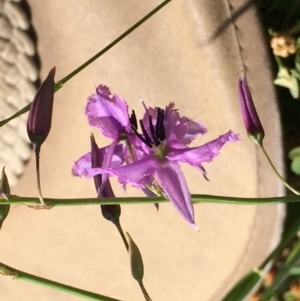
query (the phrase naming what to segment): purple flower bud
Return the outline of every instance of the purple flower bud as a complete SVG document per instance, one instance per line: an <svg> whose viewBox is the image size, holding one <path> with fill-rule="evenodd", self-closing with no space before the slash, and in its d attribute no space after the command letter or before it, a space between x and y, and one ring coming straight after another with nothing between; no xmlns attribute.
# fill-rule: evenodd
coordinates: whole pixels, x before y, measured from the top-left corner
<svg viewBox="0 0 300 301"><path fill-rule="evenodd" d="M30 107L30 109L27 124L27 130L30 141L36 146L40 146L45 140L50 132L51 126L52 115L55 86L54 78L55 74L55 67L50 70L50 71L47 77L40 87Z"/></svg>
<svg viewBox="0 0 300 301"><path fill-rule="evenodd" d="M246 78L243 74L239 79L239 90L238 88L241 110L246 130L250 139L254 141L258 146L262 146L263 138L264 140L265 133L256 110L254 104L247 82Z"/></svg>
<svg viewBox="0 0 300 301"><path fill-rule="evenodd" d="M100 205L102 214L104 218L110 221L116 225L119 224L119 218L121 214L121 209L120 205ZM102 175L100 174L94 176L94 181L96 190L99 198L108 197L115 197L110 183L108 179L107 178L106 183L104 186L102 190L100 190L102 185ZM96 143L93 135L91 135L91 164L93 168L95 168L102 167L103 159L100 152L98 151L98 147Z"/></svg>

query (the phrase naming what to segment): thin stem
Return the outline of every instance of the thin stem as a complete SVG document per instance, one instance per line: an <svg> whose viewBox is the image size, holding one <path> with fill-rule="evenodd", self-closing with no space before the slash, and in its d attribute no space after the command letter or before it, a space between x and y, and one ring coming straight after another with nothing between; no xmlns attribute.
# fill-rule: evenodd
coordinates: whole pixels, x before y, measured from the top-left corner
<svg viewBox="0 0 300 301"><path fill-rule="evenodd" d="M127 30L111 43L104 48L99 52L83 64L68 75L58 82L59 88L70 79L81 71L105 53L119 42L122 40L132 32L146 21L162 8L172 0L166 0L154 9L139 21Z"/></svg>
<svg viewBox="0 0 300 301"><path fill-rule="evenodd" d="M45 203L47 204L47 208L67 206L81 206L94 205L133 204L143 204L164 203L169 201L161 196L157 197L133 197L111 198L83 198L75 199L77 198L64 199L44 198ZM245 198L221 196L196 194L192 194L192 199L193 203L216 203L220 204L243 205L260 205L284 203L295 203L300 202L300 196L286 196L280 197L258 198ZM7 205L9 204L14 205L18 204L31 205L40 205L40 201L39 198L33 197L21 197L14 195L9 195L7 200L0 198L0 205Z"/></svg>
<svg viewBox="0 0 300 301"><path fill-rule="evenodd" d="M298 191L287 183L283 177L281 176L272 162L263 145L261 145L261 149L266 158L272 169L275 173L277 176L286 187L290 190L297 195L300 195L300 192Z"/></svg>
<svg viewBox="0 0 300 301"><path fill-rule="evenodd" d="M122 40L141 25L156 13L170 2L173 0L166 0L163 2L135 24L127 30L112 42L84 63L69 74L55 84L55 92L59 90L63 85L64 84L80 72L85 68L92 63ZM28 104L23 108L19 111L8 118L1 121L0 122L0 127L1 127L10 121L19 116L30 110L29 109L31 104Z"/></svg>
<svg viewBox="0 0 300 301"><path fill-rule="evenodd" d="M152 301L152 300L146 290L142 281L141 281L139 282L138 282L140 287L142 291L146 301Z"/></svg>
<svg viewBox="0 0 300 301"><path fill-rule="evenodd" d="M36 284L52 288L58 290L87 299L91 300L106 301L120 301L120 300L112 298L91 292L84 290L79 289L75 287L70 286L43 278L30 274L24 272L13 268L4 264L0 263L0 273L1 275L10 277L14 279L22 280L35 283Z"/></svg>
<svg viewBox="0 0 300 301"><path fill-rule="evenodd" d="M117 228L120 235L125 246L128 252L129 249L129 246L126 238L120 223L115 223L116 228ZM146 300L147 301L152 301L144 286L142 281L140 282L138 282L142 292Z"/></svg>
<svg viewBox="0 0 300 301"><path fill-rule="evenodd" d="M40 175L40 163L39 165L40 159L40 153L41 145L36 145L34 146L35 150L36 166L37 185L39 196L40 202L42 205L46 205L45 204L42 194L41 190Z"/></svg>
<svg viewBox="0 0 300 301"><path fill-rule="evenodd" d="M275 55L276 56L274 56L277 63L279 70L282 66L283 68L283 65L280 57Z"/></svg>
<svg viewBox="0 0 300 301"><path fill-rule="evenodd" d="M30 103L14 114L12 115L8 118L1 121L0 122L0 127L1 127L10 121L16 118L29 111L31 104L32 103Z"/></svg>
<svg viewBox="0 0 300 301"><path fill-rule="evenodd" d="M120 223L115 223L115 225L120 235L125 246L128 252L129 246L127 240L125 236L122 228Z"/></svg>

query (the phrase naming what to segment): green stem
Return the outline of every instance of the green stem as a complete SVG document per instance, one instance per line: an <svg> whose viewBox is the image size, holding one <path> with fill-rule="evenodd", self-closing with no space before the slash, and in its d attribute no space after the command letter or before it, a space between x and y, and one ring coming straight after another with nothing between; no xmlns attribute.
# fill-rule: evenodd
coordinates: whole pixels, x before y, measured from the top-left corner
<svg viewBox="0 0 300 301"><path fill-rule="evenodd" d="M29 111L31 104L31 103L27 105L19 111L8 118L1 121L0 122L0 127L1 127L10 121L16 118Z"/></svg>
<svg viewBox="0 0 300 301"><path fill-rule="evenodd" d="M271 160L263 145L260 146L260 147L267 160L270 165L272 169L276 175L285 186L291 191L297 195L300 195L300 192L298 191L287 183L284 178L280 175L278 171Z"/></svg>
<svg viewBox="0 0 300 301"><path fill-rule="evenodd" d="M141 281L139 282L138 282L142 292L144 296L146 301L152 301L152 300L149 295L144 286L143 282Z"/></svg>
<svg viewBox="0 0 300 301"><path fill-rule="evenodd" d="M151 17L170 2L173 0L165 0L159 5L144 17L131 27L122 34L112 42L84 63L69 74L55 84L55 92L59 90L63 85L64 84L77 74L100 57L122 40ZM28 111L29 111L30 107L31 104L26 105L26 106L16 113L8 118L1 121L0 122L0 127L1 127L10 121Z"/></svg>
<svg viewBox="0 0 300 301"><path fill-rule="evenodd" d="M146 21L162 8L172 0L166 0L159 5L139 21L127 30L111 43L104 48L99 52L83 64L72 72L57 83L59 87L59 88L70 79L101 56L132 32Z"/></svg>
<svg viewBox="0 0 300 301"><path fill-rule="evenodd" d="M44 198L45 203L50 207L73 206L99 205L126 204L144 204L163 203L169 201L163 197L122 197L120 198L105 198L101 199L97 198L77 198L64 199ZM284 203L295 203L300 202L300 196L286 196L280 197L258 198L245 198L221 196L197 194L193 194L192 199L193 203L216 203L220 204L243 205L260 205ZM14 205L18 204L31 205L41 205L39 198L33 197L21 197L14 195L8 196L8 200L4 199L0 199L0 205L6 205L10 204Z"/></svg>
<svg viewBox="0 0 300 301"><path fill-rule="evenodd" d="M34 146L35 150L36 168L37 186L39 195L40 203L43 205L45 205L44 199L43 198L41 189L40 174L40 153L41 145L39 144Z"/></svg>
<svg viewBox="0 0 300 301"><path fill-rule="evenodd" d="M129 246L123 230L120 223L116 223L115 225L120 235L125 246L128 252L129 249ZM142 281L140 281L139 283L138 281L141 290L144 296L146 301L152 301Z"/></svg>
<svg viewBox="0 0 300 301"><path fill-rule="evenodd" d="M120 221L119 223L115 223L115 227L116 226L124 244L127 251L129 250L129 247L128 242L126 238L123 230L121 226ZM142 281L140 281L139 284L141 290L144 296L146 301L152 301Z"/></svg>
<svg viewBox="0 0 300 301"><path fill-rule="evenodd" d="M106 301L120 301L120 300L101 295L84 290L79 289L75 287L70 286L43 278L30 274L24 272L13 268L4 264L0 263L0 274L4 276L12 277L14 279L22 280L48 287L68 293L91 300Z"/></svg>
<svg viewBox="0 0 300 301"><path fill-rule="evenodd" d="M283 66L283 64L280 57L275 55L274 56L274 57L277 63L278 67L278 69L282 68Z"/></svg>
<svg viewBox="0 0 300 301"><path fill-rule="evenodd" d="M122 228L120 223L116 223L115 225L120 235L125 246L128 252L129 247L128 243Z"/></svg>

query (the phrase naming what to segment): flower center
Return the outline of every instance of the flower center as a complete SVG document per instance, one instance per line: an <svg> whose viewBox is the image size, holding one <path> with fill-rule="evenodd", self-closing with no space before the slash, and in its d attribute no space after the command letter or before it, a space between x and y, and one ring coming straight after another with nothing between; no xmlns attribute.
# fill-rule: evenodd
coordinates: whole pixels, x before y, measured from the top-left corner
<svg viewBox="0 0 300 301"><path fill-rule="evenodd" d="M168 151L166 140L162 141L158 146L152 146L152 150L154 151L154 156L156 156L159 160L163 160L165 158Z"/></svg>
<svg viewBox="0 0 300 301"><path fill-rule="evenodd" d="M143 120L139 121L141 128L143 134L138 133L137 129L138 127L136 116L133 110L130 118L130 122L132 127L133 132L137 135L139 139L154 151L154 155L160 159L164 158L167 152L167 148L166 137L164 127L164 110L160 108L157 108L157 114L156 123L154 127L152 116L148 114L149 127L148 125L147 130Z"/></svg>

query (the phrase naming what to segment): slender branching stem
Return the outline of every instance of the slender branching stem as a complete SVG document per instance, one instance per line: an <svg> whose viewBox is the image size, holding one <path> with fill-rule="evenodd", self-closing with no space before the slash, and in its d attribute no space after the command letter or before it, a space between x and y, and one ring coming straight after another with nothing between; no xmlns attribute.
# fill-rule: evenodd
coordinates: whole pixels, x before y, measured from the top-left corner
<svg viewBox="0 0 300 301"><path fill-rule="evenodd" d="M96 54L84 63L69 74L55 84L55 92L57 91L68 81L84 69L100 57L117 44L136 29L155 14L156 13L170 2L173 0L165 0L159 5L155 8L149 13L131 27L123 33L112 42L101 50ZM23 108L19 111L8 118L1 121L0 122L0 127L1 127L10 121L25 113L30 110L30 103Z"/></svg>
<svg viewBox="0 0 300 301"><path fill-rule="evenodd" d="M138 282L140 287L142 291L146 301L152 301L152 300L149 295L144 286L143 282L141 281Z"/></svg>
<svg viewBox="0 0 300 301"><path fill-rule="evenodd" d="M100 51L87 61L72 72L57 83L57 84L60 89L63 85L65 83L85 68L92 63L109 50L122 40L132 32L146 21L172 0L166 0L159 5L149 13L136 23L117 38L112 42Z"/></svg>
<svg viewBox="0 0 300 301"><path fill-rule="evenodd" d="M74 295L90 300L107 301L120 301L120 300L105 296L84 290L74 287L57 282L47 279L30 274L16 269L4 264L0 263L0 275L6 276L14 279L21 280L48 287L68 293Z"/></svg>
<svg viewBox="0 0 300 301"><path fill-rule="evenodd" d="M120 235L125 246L127 251L129 250L129 246L126 238L120 223L116 223L115 225ZM140 281L139 283L138 281L141 290L144 296L146 301L152 301L142 281Z"/></svg>
<svg viewBox="0 0 300 301"><path fill-rule="evenodd" d="M265 156L272 169L276 175L285 186L291 191L297 195L300 195L300 192L298 191L286 182L286 180L281 176L271 160L263 145L261 145L260 148Z"/></svg>
<svg viewBox="0 0 300 301"><path fill-rule="evenodd" d="M125 246L127 251L128 251L129 247L128 243L122 228L120 223L116 223L115 225L120 235Z"/></svg>
<svg viewBox="0 0 300 301"><path fill-rule="evenodd" d="M47 204L46 208L69 206L105 205L120 204L120 205L129 204L143 204L164 203L169 201L163 197L159 196L160 197L126 197L104 198L101 199L97 198L74 198L64 199L44 198L44 202ZM193 203L216 203L220 204L243 205L260 205L284 203L295 203L300 202L300 196L296 195L279 197L257 198L245 198L221 196L211 195L193 194L192 199ZM19 204L30 205L40 205L40 201L39 198L33 197L22 197L14 195L8 195L6 199L0 199L0 205L6 205L10 204L15 205Z"/></svg>
<svg viewBox="0 0 300 301"><path fill-rule="evenodd" d="M41 188L40 173L40 154L41 144L40 146L39 144L34 146L35 151L36 167L36 169L37 185L39 196L40 202L42 205L46 205L45 204L42 194Z"/></svg>

